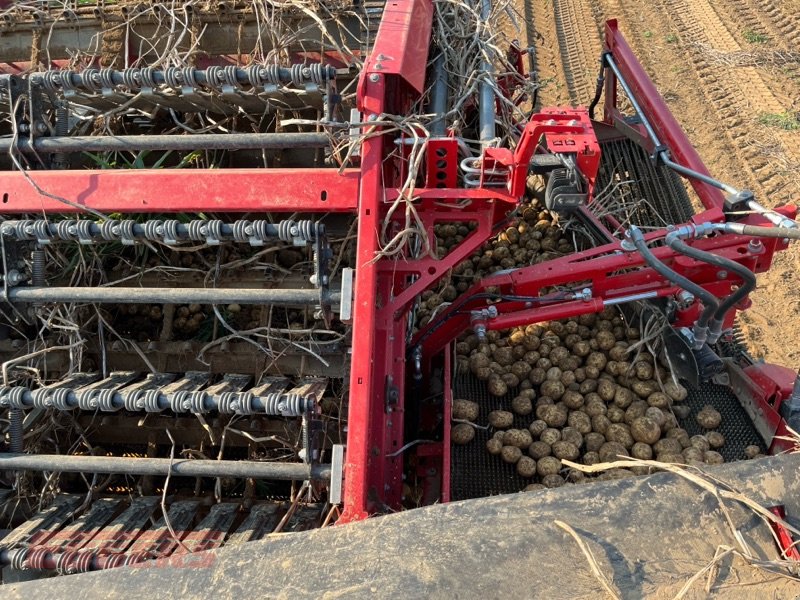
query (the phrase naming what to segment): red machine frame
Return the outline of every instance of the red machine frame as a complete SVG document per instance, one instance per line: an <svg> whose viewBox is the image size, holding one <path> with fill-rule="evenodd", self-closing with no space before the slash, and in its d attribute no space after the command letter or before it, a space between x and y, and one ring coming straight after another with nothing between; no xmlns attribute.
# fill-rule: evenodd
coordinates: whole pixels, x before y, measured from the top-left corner
<svg viewBox="0 0 800 600"><path fill-rule="evenodd" d="M358 216L357 264L353 310L353 337L342 523L400 507L403 484L403 454L407 369L406 325L413 301L488 240L523 196L528 163L545 134L547 144L569 143L592 186L601 155L585 109L549 109L531 118L516 149L487 150L482 169L506 168L509 184L501 190L495 187L455 188L453 175L454 145L446 139L437 140L447 161L444 187L436 187L432 177L413 194L417 209L431 236L437 222L472 221L478 224L473 233L445 258L374 259L380 248L378 235L389 205L398 196L400 166L387 159L393 142L385 136L371 136L362 143L360 169L296 169L274 170L242 169L174 171L117 171L31 172L27 174L48 196L44 196L19 172L0 173L1 211L7 213L46 212L68 213L87 208L109 212L346 212ZM517 301L495 303L500 315L487 324L493 330L602 310L606 301L638 292L653 292L660 296L675 294L676 288L644 264L640 254L621 252L618 241L541 264L487 277L465 293L465 298L492 287L520 296L538 296L543 287L568 284L592 286L591 300L564 300L534 309ZM423 94L433 13L432 0L394 0L387 4L373 50L360 75L357 98L365 124L385 114L402 114ZM704 174L708 172L620 33L614 20L606 25L606 45L675 160ZM411 343L421 349L423 373L457 335L469 327L468 309L479 307L480 301L469 301L449 310L454 313L442 326L423 328ZM729 235L698 241L696 246L731 258L760 273L768 269L774 253L786 246L781 240L765 240L761 251L754 251L745 237ZM728 294L737 280L720 277L713 268L660 247L654 250L657 257L718 295ZM773 413L791 390L791 371L756 369L750 374L761 391L760 400ZM624 123L617 109L617 82L609 75L605 90L604 123L625 135L642 137L641 132ZM706 210L694 217L693 222L723 221L722 194L704 183L692 183ZM433 446L426 453L447 468L447 451ZM795 208L783 207L782 213L793 218ZM691 311L680 318L688 324L695 316ZM762 223L757 216L749 216L747 222ZM441 484L447 499L447 475ZM651 240L664 233L648 234Z"/></svg>

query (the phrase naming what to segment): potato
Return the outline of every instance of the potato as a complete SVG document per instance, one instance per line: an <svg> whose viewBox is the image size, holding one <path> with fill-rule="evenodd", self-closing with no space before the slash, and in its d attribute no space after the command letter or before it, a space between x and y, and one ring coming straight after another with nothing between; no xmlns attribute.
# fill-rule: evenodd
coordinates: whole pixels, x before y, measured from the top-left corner
<svg viewBox="0 0 800 600"><path fill-rule="evenodd" d="M586 475L582 471L575 469L569 469L567 473L566 480L573 483L582 483L586 482Z"/></svg>
<svg viewBox="0 0 800 600"><path fill-rule="evenodd" d="M637 441L633 446L631 450L631 456L638 459L644 460L648 460L652 459L653 453L652 448L649 444Z"/></svg>
<svg viewBox="0 0 800 600"><path fill-rule="evenodd" d="M720 433L716 431L712 431L708 433L707 432L706 437L712 449L717 449L722 447L725 443L725 437Z"/></svg>
<svg viewBox="0 0 800 600"><path fill-rule="evenodd" d="M582 340L577 342L576 342L572 348L573 353L577 356L582 357L586 357L590 354L591 350L591 345L586 341Z"/></svg>
<svg viewBox="0 0 800 600"><path fill-rule="evenodd" d="M612 423L620 423L624 421L625 411L619 407L614 405L610 405L606 415Z"/></svg>
<svg viewBox="0 0 800 600"><path fill-rule="evenodd" d="M575 410L581 408L584 404L584 398L579 392L575 391L567 390L563 395L561 401L569 408Z"/></svg>
<svg viewBox="0 0 800 600"><path fill-rule="evenodd" d="M632 437L630 428L626 425L622 423L614 423L608 427L605 434L606 439L610 442L617 442L623 445L626 449L630 449L635 442L634 438Z"/></svg>
<svg viewBox="0 0 800 600"><path fill-rule="evenodd" d="M608 427L611 423L610 419L606 415L602 414L600 415L592 416L592 427L593 431L604 435Z"/></svg>
<svg viewBox="0 0 800 600"><path fill-rule="evenodd" d="M561 432L561 440L571 443L580 449L582 447L584 440L582 433L575 428L570 426L563 428Z"/></svg>
<svg viewBox="0 0 800 600"><path fill-rule="evenodd" d="M508 389L516 388L519 386L520 382L519 378L512 373L508 372L501 375L501 379L506 385Z"/></svg>
<svg viewBox="0 0 800 600"><path fill-rule="evenodd" d="M527 448L533 441L531 434L527 429L522 430L518 429L509 429L506 430L502 441L505 446L515 446L521 449Z"/></svg>
<svg viewBox="0 0 800 600"><path fill-rule="evenodd" d="M587 434L592 431L591 418L585 412L577 411L571 411L568 417L568 425L576 430L581 434Z"/></svg>
<svg viewBox="0 0 800 600"><path fill-rule="evenodd" d="M609 402L613 400L615 396L617 387L615 383L611 381L605 379L601 379L598 383L597 393L601 398L604 402Z"/></svg>
<svg viewBox="0 0 800 600"><path fill-rule="evenodd" d="M694 447L689 446L682 451L682 454L685 460L690 463L695 462L704 462L704 452Z"/></svg>
<svg viewBox="0 0 800 600"><path fill-rule="evenodd" d="M609 331L599 331L595 336L598 346L602 350L607 351L611 349L616 343L616 339L613 333Z"/></svg>
<svg viewBox="0 0 800 600"><path fill-rule="evenodd" d="M598 380L594 379L586 379L580 383L579 392L585 395L596 391L598 386Z"/></svg>
<svg viewBox="0 0 800 600"><path fill-rule="evenodd" d="M568 411L566 407L562 405L551 405L546 407L541 417L550 427L563 427L567 421L568 415ZM539 416L538 411L536 416Z"/></svg>
<svg viewBox="0 0 800 600"><path fill-rule="evenodd" d="M490 377L487 384L487 388L490 394L496 397L501 397L505 395L508 391L508 386L504 380L498 377Z"/></svg>
<svg viewBox="0 0 800 600"><path fill-rule="evenodd" d="M744 454L747 459L752 459L756 457L761 454L761 450L759 446L755 445L748 445L744 450Z"/></svg>
<svg viewBox="0 0 800 600"><path fill-rule="evenodd" d="M609 350L609 356L612 360L620 362L624 362L628 357L628 345L623 343L619 342Z"/></svg>
<svg viewBox="0 0 800 600"><path fill-rule="evenodd" d="M618 442L612 441L608 441L602 445L598 452L599 458L601 462L610 462L618 460L621 457L628 457L629 455L628 450L623 445Z"/></svg>
<svg viewBox="0 0 800 600"><path fill-rule="evenodd" d="M636 362L633 366L633 371L635 375L639 380L646 381L652 380L654 372L653 365L647 362L641 360Z"/></svg>
<svg viewBox="0 0 800 600"><path fill-rule="evenodd" d="M547 488L555 488L563 486L565 484L565 480L558 474L548 474L542 478L542 484Z"/></svg>
<svg viewBox="0 0 800 600"><path fill-rule="evenodd" d="M645 412L645 416L655 422L659 428L663 428L667 420L667 418L664 413L660 408L654 407L648 407Z"/></svg>
<svg viewBox="0 0 800 600"><path fill-rule="evenodd" d="M519 360L513 364L511 368L511 372L515 375L521 380L526 379L532 370L532 366L528 363L522 360Z"/></svg>
<svg viewBox="0 0 800 600"><path fill-rule="evenodd" d="M512 400L511 407L513 412L518 415L523 416L527 416L533 411L533 407L531 399L527 397L521 395L516 397Z"/></svg>
<svg viewBox="0 0 800 600"><path fill-rule="evenodd" d="M716 429L721 424L721 414L710 405L706 405L698 412L695 418L698 424L705 429Z"/></svg>
<svg viewBox="0 0 800 600"><path fill-rule="evenodd" d="M688 392L685 387L681 385L676 383L670 378L664 385L664 391L673 401L680 402L686 399Z"/></svg>
<svg viewBox="0 0 800 600"><path fill-rule="evenodd" d="M540 476L544 477L551 474L557 474L561 468L561 461L553 456L547 456L537 461L537 472Z"/></svg>
<svg viewBox="0 0 800 600"><path fill-rule="evenodd" d="M656 460L660 462L675 464L684 464L685 460L681 454L670 452L666 452L657 454Z"/></svg>
<svg viewBox="0 0 800 600"><path fill-rule="evenodd" d="M600 433L595 432L591 432L584 436L584 445L587 452L598 452L602 445L607 441L605 437Z"/></svg>
<svg viewBox="0 0 800 600"><path fill-rule="evenodd" d="M452 410L452 416L454 419L465 420L473 422L477 421L479 414L479 404L476 402L464 399L457 399L453 401Z"/></svg>
<svg viewBox="0 0 800 600"><path fill-rule="evenodd" d="M630 383L630 388L638 397L646 399L651 394L657 391L657 384L651 380L651 381L632 380Z"/></svg>
<svg viewBox="0 0 800 600"><path fill-rule="evenodd" d="M704 462L708 464L724 464L724 459L721 454L715 451L711 450L704 453Z"/></svg>
<svg viewBox="0 0 800 600"><path fill-rule="evenodd" d="M492 357L494 361L503 366L509 366L513 364L514 360L512 349L509 347L499 347L492 353Z"/></svg>
<svg viewBox="0 0 800 600"><path fill-rule="evenodd" d="M546 377L546 371L541 368L537 367L532 369L527 379L534 385L540 385L545 381Z"/></svg>
<svg viewBox="0 0 800 600"><path fill-rule="evenodd" d="M607 412L607 407L602 400L596 400L598 401L588 402L582 407L582 411L586 413L590 418L600 415L605 415Z"/></svg>
<svg viewBox="0 0 800 600"><path fill-rule="evenodd" d="M535 420L529 425L528 429L534 439L538 439L541 433L547 429L547 424L542 420Z"/></svg>
<svg viewBox="0 0 800 600"><path fill-rule="evenodd" d="M690 438L688 434L685 429L681 428L675 428L666 432L666 437L678 440L683 448L691 446Z"/></svg>
<svg viewBox="0 0 800 600"><path fill-rule="evenodd" d="M536 469L537 461L530 457L526 456L522 456L516 464L517 472L520 476L525 478L529 478L533 477L536 473Z"/></svg>
<svg viewBox="0 0 800 600"><path fill-rule="evenodd" d="M613 400L614 404L618 406L623 409L628 408L632 403L634 399L634 394L628 389L620 386L616 388L615 394Z"/></svg>
<svg viewBox="0 0 800 600"><path fill-rule="evenodd" d="M552 428L547 428L540 436L540 440L550 445L561 439L561 433L559 430Z"/></svg>
<svg viewBox="0 0 800 600"><path fill-rule="evenodd" d="M552 449L550 445L540 440L534 442L529 446L527 451L529 456L536 460L538 460L547 456L551 455Z"/></svg>
<svg viewBox="0 0 800 600"><path fill-rule="evenodd" d="M487 355L482 353L476 353L471 356L469 360L470 370L474 373L472 374L477 374L477 370L484 368L488 368L491 361Z"/></svg>
<svg viewBox="0 0 800 600"><path fill-rule="evenodd" d="M678 440L671 438L662 438L653 444L653 448L657 455L664 454L676 454L680 455L683 449L682 446Z"/></svg>
<svg viewBox="0 0 800 600"><path fill-rule="evenodd" d="M541 394L557 400L561 399L566 390L565 386L560 381L548 380L541 384L540 391Z"/></svg>
<svg viewBox="0 0 800 600"><path fill-rule="evenodd" d="M511 412L499 410L496 410L489 413L488 418L489 423L494 427L500 429L510 428L513 423L514 416Z"/></svg>
<svg viewBox="0 0 800 600"><path fill-rule="evenodd" d="M542 490L547 489L546 486L540 483L534 483L526 486L522 491L525 492L534 492Z"/></svg>
<svg viewBox="0 0 800 600"><path fill-rule="evenodd" d="M598 380L600 375L601 370L596 367L587 365L584 368L585 373L587 378Z"/></svg>
<svg viewBox="0 0 800 600"><path fill-rule="evenodd" d="M522 457L522 453L521 449L515 446L504 446L501 450L501 458L507 463L512 464L516 464L518 460Z"/></svg>
<svg viewBox="0 0 800 600"><path fill-rule="evenodd" d="M647 401L637 400L628 407L625 412L624 422L629 425L631 425L633 421L640 417L645 416L648 406Z"/></svg>
<svg viewBox="0 0 800 600"><path fill-rule="evenodd" d="M650 406L662 409L668 409L671 403L670 399L665 393L661 392L654 392L647 396L647 401Z"/></svg>
<svg viewBox="0 0 800 600"><path fill-rule="evenodd" d="M577 447L569 442L563 441L558 441L553 444L552 448L552 452L555 457L559 459L564 459L573 461L578 459L579 455L579 451Z"/></svg>
<svg viewBox="0 0 800 600"><path fill-rule="evenodd" d="M690 443L692 447L696 448L702 452L710 451L711 447L707 437L703 435L695 435L690 438Z"/></svg>
<svg viewBox="0 0 800 600"><path fill-rule="evenodd" d="M598 371L602 371L605 367L608 361L606 355L600 352L591 352L587 357L585 362L586 368L590 367ZM587 370L587 375L588 377L596 379L596 376L592 377Z"/></svg>
<svg viewBox="0 0 800 600"><path fill-rule="evenodd" d="M598 452L592 451L591 452L587 452L583 455L582 460L583 464L588 465L592 465L600 463L600 458Z"/></svg>
<svg viewBox="0 0 800 600"><path fill-rule="evenodd" d="M661 438L661 427L648 417L644 416L635 419L630 426L630 433L632 437L636 442L640 442L651 445L656 443Z"/></svg>
<svg viewBox="0 0 800 600"><path fill-rule="evenodd" d="M461 423L454 426L451 430L451 439L453 443L461 445L467 444L473 440L475 436L475 429L470 425L465 423Z"/></svg>
<svg viewBox="0 0 800 600"><path fill-rule="evenodd" d="M486 447L488 452L493 455L498 455L502 452L503 445L502 440L494 438L490 438L486 443Z"/></svg>

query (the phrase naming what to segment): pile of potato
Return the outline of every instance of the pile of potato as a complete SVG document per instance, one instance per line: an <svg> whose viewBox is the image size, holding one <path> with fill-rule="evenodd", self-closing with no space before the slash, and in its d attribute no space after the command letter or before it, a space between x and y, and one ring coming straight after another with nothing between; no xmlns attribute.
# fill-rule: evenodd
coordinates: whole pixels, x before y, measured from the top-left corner
<svg viewBox="0 0 800 600"><path fill-rule="evenodd" d="M448 281L436 292L429 290L423 292L416 316L417 327L422 327L428 323L435 310L445 302L452 302L459 295L486 276L501 270L532 265L575 252L572 243L548 211L541 209L539 201L535 200L522 206L519 213L501 233L485 244L468 259L455 266ZM442 258L462 242L476 226L475 222L463 223L447 223L435 225L437 257Z"/></svg>
<svg viewBox="0 0 800 600"><path fill-rule="evenodd" d="M691 436L679 426L672 408L678 409L687 396L687 389L673 381L667 367L649 353L630 351L630 345L639 339L638 329L626 325L617 310L607 308L603 313L517 328L503 332L490 331L482 342L475 334L465 334L456 345L458 369L470 371L476 378L485 381L491 395L502 398L512 391L516 394L501 410L493 410L482 423L480 405L468 399L454 399L452 416L456 424L451 430L453 443L470 443L474 438L473 424L490 427L490 436L485 449L499 460L516 465L517 474L532 482L526 489L561 486L568 481L580 482L586 479L582 473L565 469L560 460L579 461L586 465L613 461L622 456L686 464L720 464L724 459L717 450L725 444L724 436L715 429L721 424L721 413L707 405L694 417L707 434ZM644 467L607 471L595 479L619 478L644 473Z"/></svg>

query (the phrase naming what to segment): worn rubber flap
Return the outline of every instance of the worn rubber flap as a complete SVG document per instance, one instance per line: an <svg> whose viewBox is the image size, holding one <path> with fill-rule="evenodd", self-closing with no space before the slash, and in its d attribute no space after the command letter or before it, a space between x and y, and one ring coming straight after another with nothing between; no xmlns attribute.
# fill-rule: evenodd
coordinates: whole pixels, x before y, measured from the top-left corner
<svg viewBox="0 0 800 600"><path fill-rule="evenodd" d="M464 501L374 518L361 523L301 533L272 536L264 540L196 555L196 559L182 564L159 563L2 587L2 598L128 598L132 597L175 598L599 598L606 596L575 541L554 523L557 519L568 523L586 541L599 567L625 598L672 598L691 577L711 562L719 546L738 547L731 527L714 495L670 473ZM794 455L724 465L710 470L714 475L764 505L785 504L789 519L800 521L800 456ZM686 598L785 598L800 595L800 583L755 568L730 555L711 576L699 576ZM770 561L779 556L767 524L734 501L726 502L731 523L754 554Z"/></svg>

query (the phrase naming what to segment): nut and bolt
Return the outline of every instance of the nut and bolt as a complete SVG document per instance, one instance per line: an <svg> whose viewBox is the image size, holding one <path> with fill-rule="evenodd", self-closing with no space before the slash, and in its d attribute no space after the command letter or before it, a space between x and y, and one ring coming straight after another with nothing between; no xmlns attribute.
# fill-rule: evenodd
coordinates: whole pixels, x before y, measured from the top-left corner
<svg viewBox="0 0 800 600"><path fill-rule="evenodd" d="M764 247L761 241L756 239L752 239L748 244L748 251L753 254L759 254L764 251Z"/></svg>

